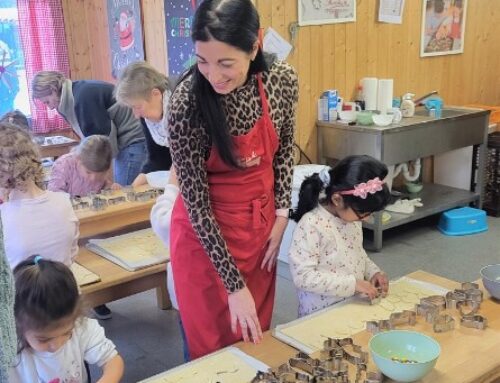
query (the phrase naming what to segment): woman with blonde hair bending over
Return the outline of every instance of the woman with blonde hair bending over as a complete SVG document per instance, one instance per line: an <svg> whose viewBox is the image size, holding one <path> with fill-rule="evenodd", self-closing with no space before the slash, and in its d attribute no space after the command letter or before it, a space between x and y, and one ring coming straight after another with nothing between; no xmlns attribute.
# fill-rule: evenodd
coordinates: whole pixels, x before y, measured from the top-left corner
<svg viewBox="0 0 500 383"><path fill-rule="evenodd" d="M122 72L115 87L115 96L118 102L129 106L132 110L135 117L140 118L142 125L148 151L148 157L142 168L141 172L132 185L137 186L146 182L145 173L162 170L169 170L172 163L169 147L167 127L167 118L171 93L169 79L146 62L140 61L128 65Z"/></svg>
<svg viewBox="0 0 500 383"><path fill-rule="evenodd" d="M73 81L65 77L63 73L55 71L41 71L36 74L32 82L32 90L33 98L41 100L50 110L54 109L65 118L75 132L82 138L97 134L108 136L113 148L113 154L115 158L114 175L115 182L124 185L130 185L139 173L146 156L145 139L138 120L133 115L130 109L117 103L113 95L114 85L105 82L93 80L85 80Z"/></svg>

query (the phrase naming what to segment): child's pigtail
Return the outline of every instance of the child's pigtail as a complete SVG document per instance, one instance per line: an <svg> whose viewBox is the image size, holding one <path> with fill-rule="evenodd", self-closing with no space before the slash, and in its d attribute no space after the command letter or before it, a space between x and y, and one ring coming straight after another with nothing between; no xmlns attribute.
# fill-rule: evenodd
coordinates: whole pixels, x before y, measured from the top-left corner
<svg viewBox="0 0 500 383"><path fill-rule="evenodd" d="M297 222L301 219L303 215L312 210L318 206L320 193L324 190L324 182L321 177L319 173L315 173L308 177L302 182L299 194L299 200L297 208L294 211L290 217Z"/></svg>

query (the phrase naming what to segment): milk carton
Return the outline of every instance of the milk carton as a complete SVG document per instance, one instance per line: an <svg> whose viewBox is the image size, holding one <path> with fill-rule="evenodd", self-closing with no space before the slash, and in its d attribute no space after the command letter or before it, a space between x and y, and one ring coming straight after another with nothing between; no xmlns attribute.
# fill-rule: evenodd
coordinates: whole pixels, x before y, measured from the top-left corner
<svg viewBox="0 0 500 383"><path fill-rule="evenodd" d="M321 99L323 100L322 107L322 119L326 121L335 121L337 118L337 110L338 94L337 90L328 90L322 93Z"/></svg>

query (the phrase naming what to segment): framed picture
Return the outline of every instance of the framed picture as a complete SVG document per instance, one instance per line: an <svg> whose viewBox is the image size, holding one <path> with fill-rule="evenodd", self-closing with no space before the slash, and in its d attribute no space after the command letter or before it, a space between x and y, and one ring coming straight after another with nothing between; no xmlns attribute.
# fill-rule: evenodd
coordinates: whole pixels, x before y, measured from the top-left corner
<svg viewBox="0 0 500 383"><path fill-rule="evenodd" d="M463 53L464 41L467 0L423 0L423 9L421 39L421 57Z"/></svg>
<svg viewBox="0 0 500 383"><path fill-rule="evenodd" d="M356 20L356 0L298 0L298 22L300 26L311 25L316 25L336 23L352 22Z"/></svg>
<svg viewBox="0 0 500 383"><path fill-rule="evenodd" d="M123 1L107 0L108 19L111 57L112 77L116 79L120 71L130 63L144 59L144 55L141 20L141 10L138 1L132 0L121 0Z"/></svg>

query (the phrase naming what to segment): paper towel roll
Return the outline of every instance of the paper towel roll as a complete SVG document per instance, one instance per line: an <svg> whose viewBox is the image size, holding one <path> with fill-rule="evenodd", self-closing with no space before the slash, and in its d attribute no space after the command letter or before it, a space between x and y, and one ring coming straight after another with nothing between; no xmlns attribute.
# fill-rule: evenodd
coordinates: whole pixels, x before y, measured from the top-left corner
<svg viewBox="0 0 500 383"><path fill-rule="evenodd" d="M382 114L386 114L387 110L392 108L393 90L393 79L380 79L378 82L377 108Z"/></svg>
<svg viewBox="0 0 500 383"><path fill-rule="evenodd" d="M368 77L362 79L363 93L364 100L365 104L365 110L377 110L377 95L378 79L376 78Z"/></svg>

